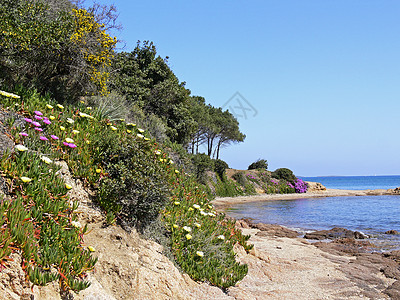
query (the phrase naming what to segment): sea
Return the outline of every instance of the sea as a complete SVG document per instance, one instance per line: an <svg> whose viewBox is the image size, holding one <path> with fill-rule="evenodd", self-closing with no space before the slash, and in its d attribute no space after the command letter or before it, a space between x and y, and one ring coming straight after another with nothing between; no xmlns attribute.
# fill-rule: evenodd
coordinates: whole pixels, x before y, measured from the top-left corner
<svg viewBox="0 0 400 300"><path fill-rule="evenodd" d="M386 195L382 196L361 196L314 198L305 198L293 200L277 200L234 205L227 211L228 215L237 218L251 218L255 221L271 224L278 224L298 231L302 234L316 230L326 230L335 227L342 227L352 230L359 231L369 236L369 241L376 245L375 251L383 251L400 250L400 235L385 234L386 231L393 230L400 232L400 195ZM299 177L304 180L322 183L326 188L353 190L378 189L388 189L400 187L400 176L331 176L327 177Z"/></svg>

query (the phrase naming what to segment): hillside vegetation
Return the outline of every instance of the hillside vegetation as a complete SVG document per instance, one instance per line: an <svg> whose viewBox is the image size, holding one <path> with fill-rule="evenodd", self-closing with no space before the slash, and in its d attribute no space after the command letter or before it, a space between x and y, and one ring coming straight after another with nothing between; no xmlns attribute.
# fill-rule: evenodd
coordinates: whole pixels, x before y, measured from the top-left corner
<svg viewBox="0 0 400 300"><path fill-rule="evenodd" d="M222 148L230 143L244 141L245 135L240 132L238 122L229 112L205 103L205 98L191 95L170 69L167 60L157 55L155 46L150 42L139 43L133 52L115 52L117 39L109 35L109 29L116 27L115 8L96 5L86 8L67 0L0 0L1 19L0 24L0 104L3 120L2 131L10 141L2 153L0 160L1 175L0 232L0 265L5 268L12 252L22 253L22 266L30 283L37 285L58 281L63 291L72 290L78 292L90 285L85 275L96 266L95 248L83 244L86 229L77 222L76 210L80 203L69 201L68 192L72 187L59 176L59 161L66 161L74 177L81 180L95 193L95 200L106 216L108 227L117 224L129 231L134 228L161 243L171 259L195 280L204 281L223 288L233 285L247 274L247 266L236 262L233 246L238 243L248 250L247 237L234 227L234 223L215 211L210 202L212 191L199 181L196 172L201 163L200 145L207 144L207 157L218 157Z"/></svg>

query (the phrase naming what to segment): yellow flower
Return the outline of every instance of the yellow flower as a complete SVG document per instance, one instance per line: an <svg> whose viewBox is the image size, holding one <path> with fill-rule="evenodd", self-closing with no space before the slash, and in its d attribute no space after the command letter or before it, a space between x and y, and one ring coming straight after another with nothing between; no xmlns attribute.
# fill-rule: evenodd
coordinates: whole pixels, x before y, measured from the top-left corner
<svg viewBox="0 0 400 300"><path fill-rule="evenodd" d="M94 247L90 246L87 247L90 252L95 252L96 251Z"/></svg>
<svg viewBox="0 0 400 300"><path fill-rule="evenodd" d="M112 126L109 127L114 131L118 130L117 129L116 127Z"/></svg>
<svg viewBox="0 0 400 300"><path fill-rule="evenodd" d="M87 107L88 110L92 110L92 107L88 106L90 107Z"/></svg>
<svg viewBox="0 0 400 300"><path fill-rule="evenodd" d="M179 227L178 225L174 224L173 223L173 228L175 228L175 229Z"/></svg>
<svg viewBox="0 0 400 300"><path fill-rule="evenodd" d="M181 203L179 201L175 201L174 203L175 205L179 205Z"/></svg>
<svg viewBox="0 0 400 300"><path fill-rule="evenodd" d="M101 173L101 169L96 169L96 173Z"/></svg>
<svg viewBox="0 0 400 300"><path fill-rule="evenodd" d="M57 104L57 107L61 109L64 109L64 106L60 104Z"/></svg>
<svg viewBox="0 0 400 300"><path fill-rule="evenodd" d="M49 104L48 104L45 106L49 109L53 109L53 106Z"/></svg>
<svg viewBox="0 0 400 300"><path fill-rule="evenodd" d="M127 130L126 129L127 133L131 133L132 131L128 129Z"/></svg>
<svg viewBox="0 0 400 300"><path fill-rule="evenodd" d="M202 225L198 223L194 223L194 225L198 228L202 227L200 226Z"/></svg>
<svg viewBox="0 0 400 300"><path fill-rule="evenodd" d="M129 126L133 126L133 127L137 125L133 123L128 123L125 125Z"/></svg>
<svg viewBox="0 0 400 300"><path fill-rule="evenodd" d="M51 115L49 118L52 120L55 120L55 117Z"/></svg>
<svg viewBox="0 0 400 300"><path fill-rule="evenodd" d="M195 210L191 207L187 210L192 211L193 211Z"/></svg>
<svg viewBox="0 0 400 300"><path fill-rule="evenodd" d="M145 141L149 141L150 139L146 137L144 139Z"/></svg>
<svg viewBox="0 0 400 300"><path fill-rule="evenodd" d="M144 138L144 136L140 134L137 134L137 137L142 138Z"/></svg>
<svg viewBox="0 0 400 300"><path fill-rule="evenodd" d="M60 130L64 131L65 129L65 127L64 126L60 126Z"/></svg>
<svg viewBox="0 0 400 300"><path fill-rule="evenodd" d="M70 118L67 118L67 122L71 124L75 123L74 122L74 120Z"/></svg>
<svg viewBox="0 0 400 300"><path fill-rule="evenodd" d="M72 130L73 135L74 134L77 134L81 132L77 130Z"/></svg>
<svg viewBox="0 0 400 300"><path fill-rule="evenodd" d="M86 140L86 144L90 144L90 141L88 140Z"/></svg>
<svg viewBox="0 0 400 300"><path fill-rule="evenodd" d="M74 143L74 140L70 138L66 138L65 141L68 143Z"/></svg>
<svg viewBox="0 0 400 300"><path fill-rule="evenodd" d="M68 189L72 189L72 186L68 184L65 184L65 187Z"/></svg>
<svg viewBox="0 0 400 300"><path fill-rule="evenodd" d="M138 131L141 133L145 132L144 131L143 129L139 128L138 127Z"/></svg>
<svg viewBox="0 0 400 300"><path fill-rule="evenodd" d="M174 172L178 174L180 172L178 170L174 170L176 171Z"/></svg>
<svg viewBox="0 0 400 300"><path fill-rule="evenodd" d="M1 95L12 98L18 99L21 97L19 96L18 95L3 91L0 91L0 95Z"/></svg>
<svg viewBox="0 0 400 300"><path fill-rule="evenodd" d="M193 239L192 238L192 236L190 234L186 234L185 236L187 240Z"/></svg>
<svg viewBox="0 0 400 300"><path fill-rule="evenodd" d="M21 180L25 183L30 183L28 182L32 181L32 179L28 177L21 177Z"/></svg>
<svg viewBox="0 0 400 300"><path fill-rule="evenodd" d="M200 206L198 204L194 204L193 207L197 209L200 209Z"/></svg>

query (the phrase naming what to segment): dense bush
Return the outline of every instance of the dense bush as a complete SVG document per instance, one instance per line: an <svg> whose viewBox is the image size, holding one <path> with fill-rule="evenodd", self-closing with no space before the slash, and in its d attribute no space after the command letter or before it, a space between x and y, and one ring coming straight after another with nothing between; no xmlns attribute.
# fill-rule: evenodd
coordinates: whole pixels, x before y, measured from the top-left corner
<svg viewBox="0 0 400 300"><path fill-rule="evenodd" d="M287 181L294 185L295 182L297 178L296 177L290 169L284 168L280 168L271 173L272 177L280 180L282 179Z"/></svg>
<svg viewBox="0 0 400 300"><path fill-rule="evenodd" d="M268 165L267 160L263 159L259 159L255 162L254 162L248 166L248 170L258 169L262 169L266 170L268 169Z"/></svg>
<svg viewBox="0 0 400 300"><path fill-rule="evenodd" d="M205 184L207 180L206 175L206 171L215 169L214 168L214 161L207 155L203 153L199 153L199 154L192 155L191 159L194 167L194 172L196 177L201 183Z"/></svg>
<svg viewBox="0 0 400 300"><path fill-rule="evenodd" d="M214 170L218 176L222 179L224 174L225 174L227 168L228 170L229 166L225 161L224 161L220 159L215 159L214 162Z"/></svg>
<svg viewBox="0 0 400 300"><path fill-rule="evenodd" d="M118 217L122 222L122 224L131 226L138 225L142 227L155 220L166 203L168 194L166 178L164 170L153 151L151 143L133 143L126 140L121 140L118 136L109 134L110 135L101 135L93 144L101 154L96 159L102 166L107 175L99 181L99 201L106 210L111 210L118 213Z"/></svg>
<svg viewBox="0 0 400 300"><path fill-rule="evenodd" d="M244 187L246 183L246 179L244 173L240 171L235 173L232 176L233 179L237 181L236 182L240 185Z"/></svg>

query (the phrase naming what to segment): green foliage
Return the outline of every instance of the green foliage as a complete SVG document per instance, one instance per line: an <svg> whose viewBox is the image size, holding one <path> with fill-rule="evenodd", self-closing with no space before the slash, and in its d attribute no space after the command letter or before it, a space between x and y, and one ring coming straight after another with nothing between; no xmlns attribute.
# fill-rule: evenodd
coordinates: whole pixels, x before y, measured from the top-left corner
<svg viewBox="0 0 400 300"><path fill-rule="evenodd" d="M244 187L246 184L246 179L243 172L240 171L232 175L232 178L239 184Z"/></svg>
<svg viewBox="0 0 400 300"><path fill-rule="evenodd" d="M153 144L149 142L145 143L133 143L126 139L122 139L116 134L110 134L105 136L100 136L93 142L93 146L99 151L100 155L94 159L103 165L102 166L107 173L106 177L102 178L99 184L99 200L102 206L108 211L110 210L118 214L119 219L125 224L132 226L138 223L142 226L155 220L166 203L168 195L166 177L163 165L158 159L159 156L154 153L160 150L154 150Z"/></svg>
<svg viewBox="0 0 400 300"><path fill-rule="evenodd" d="M29 137L19 135L20 129L12 129L15 142L34 149L35 153L25 152L16 154L20 161L16 162L5 155L1 161L1 170L7 170L6 176L14 181L12 185L19 191L19 186L25 187L20 202L14 201L16 208L11 210L5 205L4 212L10 210L10 217L6 220L7 228L16 228L8 234L17 242L24 253L24 259L31 262L27 270L30 280L36 284L44 284L58 277L63 288L78 291L88 286L84 279L85 271L91 269L96 261L92 259L88 250L81 245L86 228L75 228L71 221L77 220L74 211L77 207L77 202L71 205L66 194L68 187L55 174L57 167L51 162L49 166L36 153L47 152L51 159L65 159L74 176L83 180L97 191L97 201L104 209L110 223L114 217L124 225L138 224L145 233L156 230L160 211L165 229L164 240L160 235L156 239L169 247L180 268L196 280L206 281L224 288L231 286L247 274L247 266L236 262L233 247L237 242L248 250L252 247L246 243L250 236L243 236L240 230L236 230L233 222L225 220L223 215L216 212L209 201L207 190L191 176L176 168L165 150L159 145L145 136L144 130L121 120L113 122L95 119L96 109L90 109L81 104L74 106L57 106L50 100L33 93L23 93L32 96L20 99L0 98L5 106L14 107L26 117L33 118L34 111L40 110L47 117L53 116L51 124L47 125L42 124L43 132L37 133L33 126L28 124L25 130ZM32 233L39 224L49 224L41 227L39 241ZM170 153L182 150L182 145L171 143ZM39 136L57 135L59 140L41 140ZM3 231L4 240L0 244L7 244L7 231ZM24 182L20 174L29 176L30 181ZM74 147L67 139L74 138ZM223 179L230 184L235 185L231 180ZM60 271L53 274L53 267ZM5 260L8 254L2 253ZM237 192L243 192L238 186Z"/></svg>
<svg viewBox="0 0 400 300"><path fill-rule="evenodd" d="M215 161L214 159L214 170L218 176L222 179L226 171L229 167L229 165L224 161L220 159L216 159Z"/></svg>
<svg viewBox="0 0 400 300"><path fill-rule="evenodd" d="M268 169L268 165L267 160L263 159L258 159L258 160L254 162L248 166L248 170L259 169L267 170Z"/></svg>
<svg viewBox="0 0 400 300"><path fill-rule="evenodd" d="M214 162L210 157L203 153L199 153L199 154L192 155L191 159L193 164L194 169L194 173L197 179L200 182L204 184L206 183L206 171L213 170L214 168Z"/></svg>
<svg viewBox="0 0 400 300"><path fill-rule="evenodd" d="M189 141L190 137L194 130L195 123L189 111L189 97L190 91L184 87L184 83L180 83L177 78L167 64L166 60L157 55L156 49L153 43L146 41L142 45L138 44L134 51L128 53L124 52L118 53L113 61L113 68L119 70L111 79L111 88L124 95L129 103L137 105L140 108L148 115L154 115L163 121L167 128L166 132L170 140L184 145Z"/></svg>
<svg viewBox="0 0 400 300"><path fill-rule="evenodd" d="M9 0L2 0L0 4L0 13L2 17L0 21L0 79L10 87L19 84L36 87L41 93L48 92L59 99L76 99L82 95L105 92L105 84L107 80L110 61L116 41L107 34L102 25L96 22L92 14L83 9L75 9L69 1L60 1L65 5L48 5L47 1Z"/></svg>
<svg viewBox="0 0 400 300"><path fill-rule="evenodd" d="M218 176L217 178L217 182L218 183L214 184L216 196L221 197L233 197L238 196L245 195L245 193L241 187L235 182L227 177L225 173L222 179L221 180Z"/></svg>
<svg viewBox="0 0 400 300"><path fill-rule="evenodd" d="M285 180L289 182L293 185L297 178L296 177L290 169L284 168L280 168L271 173L272 177L281 180Z"/></svg>

